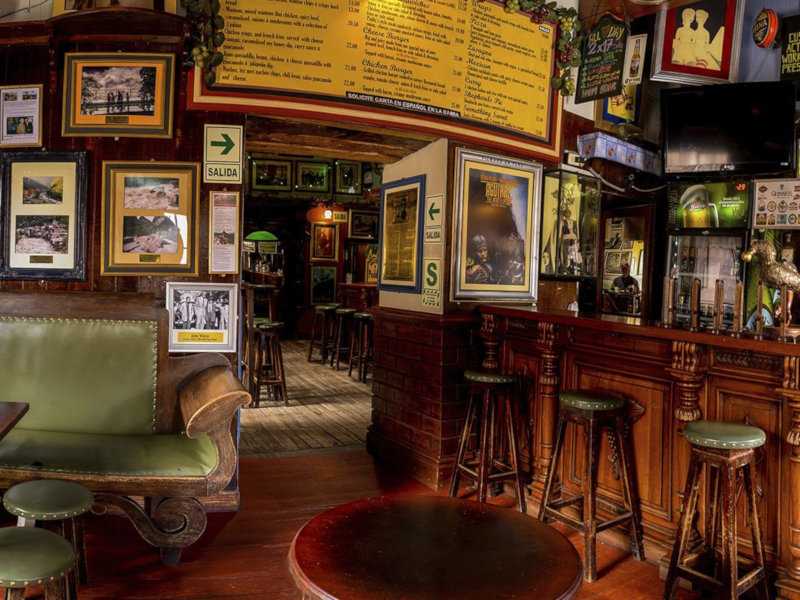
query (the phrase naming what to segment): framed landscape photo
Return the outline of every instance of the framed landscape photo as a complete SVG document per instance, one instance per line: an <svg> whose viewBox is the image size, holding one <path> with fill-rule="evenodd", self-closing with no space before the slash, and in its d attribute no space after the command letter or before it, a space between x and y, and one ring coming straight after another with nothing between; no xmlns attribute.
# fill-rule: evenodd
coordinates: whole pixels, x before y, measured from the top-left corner
<svg viewBox="0 0 800 600"><path fill-rule="evenodd" d="M661 81L694 85L735 82L737 78L744 11L744 0L701 0L674 8L662 8L657 15L653 53L651 79Z"/></svg>
<svg viewBox="0 0 800 600"><path fill-rule="evenodd" d="M62 136L94 136L172 138L174 94L175 57L171 54L126 53L67 53L65 57L64 74Z"/></svg>
<svg viewBox="0 0 800 600"><path fill-rule="evenodd" d="M87 159L85 152L39 152L13 153L9 152L2 155L3 184L2 189L2 207L4 240L2 276L9 278L80 280L85 278Z"/></svg>
<svg viewBox="0 0 800 600"><path fill-rule="evenodd" d="M361 163L357 162L341 161L336 162L336 193L347 194L362 194L362 178Z"/></svg>
<svg viewBox="0 0 800 600"><path fill-rule="evenodd" d="M18 86L0 86L0 148L37 147L42 146L42 133L41 129L42 115L42 101L43 85L22 85Z"/></svg>
<svg viewBox="0 0 800 600"><path fill-rule="evenodd" d="M286 160L264 159L253 159L251 167L251 189L263 191L292 191L292 161Z"/></svg>
<svg viewBox="0 0 800 600"><path fill-rule="evenodd" d="M102 170L102 220L101 275L158 275L177 274L194 277L198 271L198 207L200 167L198 163L105 161Z"/></svg>
<svg viewBox="0 0 800 600"><path fill-rule="evenodd" d="M336 224L324 223L311 223L311 261L336 261L338 258L338 227Z"/></svg>
<svg viewBox="0 0 800 600"><path fill-rule="evenodd" d="M383 184L382 191L380 221L379 278L378 287L383 290L405 293L418 293L421 289L422 251L424 220L425 189L426 177L421 175Z"/></svg>
<svg viewBox="0 0 800 600"><path fill-rule="evenodd" d="M543 171L541 165L461 148L456 153L456 204L453 223L455 248L453 256L453 299L473 301L522 301L535 302L538 279L539 252L540 202Z"/></svg>
<svg viewBox="0 0 800 600"><path fill-rule="evenodd" d="M237 352L237 314L238 285L233 284L166 282L166 301L169 314L169 352L181 353L213 352L232 353Z"/></svg>
<svg viewBox="0 0 800 600"><path fill-rule="evenodd" d="M310 273L311 278L310 287L310 301L311 305L331 303L336 301L337 266L326 266L312 265Z"/></svg>
<svg viewBox="0 0 800 600"><path fill-rule="evenodd" d="M298 191L328 193L331 191L330 173L330 164L325 162L297 161L296 166L296 178L295 189Z"/></svg>
<svg viewBox="0 0 800 600"><path fill-rule="evenodd" d="M373 240L377 240L379 231L379 213L374 211L351 209L349 211L349 237L353 239Z"/></svg>

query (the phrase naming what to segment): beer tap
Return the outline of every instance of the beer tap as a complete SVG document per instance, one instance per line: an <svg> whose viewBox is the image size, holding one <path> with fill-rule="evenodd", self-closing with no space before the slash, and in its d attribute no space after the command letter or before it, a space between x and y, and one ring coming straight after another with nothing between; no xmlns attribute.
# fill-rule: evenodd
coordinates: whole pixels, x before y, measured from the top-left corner
<svg viewBox="0 0 800 600"><path fill-rule="evenodd" d="M759 278L757 288L757 297L755 323L755 339L762 340L763 338L764 327L763 306L763 293L764 283L762 279Z"/></svg>
<svg viewBox="0 0 800 600"><path fill-rule="evenodd" d="M690 299L690 331L697 332L700 328L700 301L701 281L699 278L695 278L692 283Z"/></svg>
<svg viewBox="0 0 800 600"><path fill-rule="evenodd" d="M666 293L667 297L667 303L666 316L665 320L662 324L663 327L668 328L674 327L675 321L675 294L677 279L675 276L671 276L668 280Z"/></svg>
<svg viewBox="0 0 800 600"><path fill-rule="evenodd" d="M722 329L723 319L724 283L721 279L717 279L715 283L715 290L713 310L713 323L711 333L718 335Z"/></svg>
<svg viewBox="0 0 800 600"><path fill-rule="evenodd" d="M743 329L743 314L744 292L743 282L737 281L736 286L734 305L733 318L731 334L734 337L740 337Z"/></svg>

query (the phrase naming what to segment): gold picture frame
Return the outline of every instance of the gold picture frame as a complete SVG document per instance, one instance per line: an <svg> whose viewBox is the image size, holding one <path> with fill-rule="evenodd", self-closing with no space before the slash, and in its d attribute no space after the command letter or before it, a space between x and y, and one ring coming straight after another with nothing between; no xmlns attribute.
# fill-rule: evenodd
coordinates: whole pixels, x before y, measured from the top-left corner
<svg viewBox="0 0 800 600"><path fill-rule="evenodd" d="M311 224L311 244L310 257L312 262L329 261L333 262L338 260L338 226L334 223L328 223L316 222Z"/></svg>
<svg viewBox="0 0 800 600"><path fill-rule="evenodd" d="M194 276L198 275L200 163L177 162L103 161L102 170L102 210L101 275L123 276L128 275L173 275Z"/></svg>
<svg viewBox="0 0 800 600"><path fill-rule="evenodd" d="M62 117L62 135L66 136L171 138L173 123L175 58L174 54L138 53L65 53Z"/></svg>

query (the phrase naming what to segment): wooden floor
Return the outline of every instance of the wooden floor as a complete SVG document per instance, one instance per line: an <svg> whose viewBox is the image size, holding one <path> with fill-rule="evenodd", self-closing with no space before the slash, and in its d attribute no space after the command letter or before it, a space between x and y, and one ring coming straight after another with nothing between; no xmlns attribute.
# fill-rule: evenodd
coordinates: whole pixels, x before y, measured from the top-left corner
<svg viewBox="0 0 800 600"><path fill-rule="evenodd" d="M184 554L184 562L174 569L161 566L156 552L140 540L126 520L115 517L91 517L87 527L87 537L90 583L79 591L81 600L118 599L156 600L169 599L218 600L222 599L263 600L300 599L288 574L286 557L292 538L307 520L330 507L359 498L384 493L430 493L418 484L398 479L378 468L363 449L347 449L306 453L295 456L276 456L268 459L244 458L241 464L242 510L236 515L210 515L209 529L200 542ZM655 566L634 561L625 552L600 544L598 566L603 577L596 584L584 585L578 597L584 599L644 600L661 598L662 586ZM569 538L579 546L579 537L573 534ZM694 596L680 595L683 600Z"/></svg>
<svg viewBox="0 0 800 600"><path fill-rule="evenodd" d="M349 377L346 369L336 371L317 362L307 363L307 342L285 340L282 344L289 400L289 406L268 399L264 389L260 408L242 410L240 449L242 456L269 456L280 453L364 445L371 416L371 386Z"/></svg>

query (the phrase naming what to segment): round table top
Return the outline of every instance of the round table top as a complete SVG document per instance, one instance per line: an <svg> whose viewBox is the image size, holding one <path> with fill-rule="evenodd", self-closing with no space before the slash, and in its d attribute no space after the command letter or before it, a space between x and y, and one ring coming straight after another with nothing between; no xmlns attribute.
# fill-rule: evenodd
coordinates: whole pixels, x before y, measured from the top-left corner
<svg viewBox="0 0 800 600"><path fill-rule="evenodd" d="M388 496L360 500L334 508L313 518L297 534L290 550L289 563L296 584L307 598L330 600L412 600L529 598L539 600L572 598L581 585L581 564L577 552L567 539L556 530L531 517L512 510L474 502L438 496Z"/></svg>

